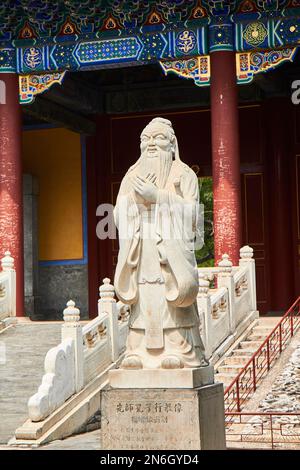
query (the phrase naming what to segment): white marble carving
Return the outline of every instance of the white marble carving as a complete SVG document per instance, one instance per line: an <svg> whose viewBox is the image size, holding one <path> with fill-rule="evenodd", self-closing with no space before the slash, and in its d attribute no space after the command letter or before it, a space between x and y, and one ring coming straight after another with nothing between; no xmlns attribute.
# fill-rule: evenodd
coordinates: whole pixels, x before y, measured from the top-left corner
<svg viewBox="0 0 300 470"><path fill-rule="evenodd" d="M75 360L74 347L74 341L70 338L65 340L56 347L49 350L45 359L45 375L43 376L42 383L39 388L37 393L32 396L28 402L29 418L33 421L40 421L44 419L48 416L56 409L65 402L65 400L75 393L75 369L74 364Z"/></svg>
<svg viewBox="0 0 300 470"><path fill-rule="evenodd" d="M83 350L82 331L79 323L80 317L80 313L79 309L75 307L75 302L70 300L63 312L64 322L62 329L62 342L57 346L49 350L45 358L44 368L45 372L40 386L37 393L29 399L28 404L29 418L33 421L40 421L44 419L65 402L70 397L81 389L84 383L83 372Z"/></svg>
<svg viewBox="0 0 300 470"><path fill-rule="evenodd" d="M0 321L9 319L9 317L16 317L16 273L14 267L14 259L11 255L10 251L6 251L4 256L1 260L1 266L2 270L0 273Z"/></svg>
<svg viewBox="0 0 300 470"><path fill-rule="evenodd" d="M121 368L126 369L166 369L195 368L208 365L199 331L199 318L196 299L198 292L198 272L193 248L197 219L199 196L197 175L180 160L177 140L171 122L162 118L155 118L146 126L141 135L141 157L128 171L122 181L115 210L116 224L119 230L120 248L114 283L117 295L123 303L131 306L127 346Z"/></svg>

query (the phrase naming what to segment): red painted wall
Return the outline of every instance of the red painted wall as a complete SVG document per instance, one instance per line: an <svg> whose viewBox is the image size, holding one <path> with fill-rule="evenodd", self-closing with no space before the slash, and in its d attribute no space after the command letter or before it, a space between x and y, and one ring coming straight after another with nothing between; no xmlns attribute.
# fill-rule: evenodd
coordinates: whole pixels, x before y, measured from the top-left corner
<svg viewBox="0 0 300 470"><path fill-rule="evenodd" d="M280 210L291 214L291 227L283 231L283 237L290 250L288 259L286 253L280 261L290 267L284 270L284 277L280 275L281 271L280 266L276 267L278 273L274 274L276 253L273 240L276 229L273 222L271 205L274 182L270 177L274 172L271 165L274 148L269 144L272 137L272 125L266 126L268 118L266 105L255 104L239 107L240 126L241 178L243 243L253 246L257 269L257 283L258 303L261 314L271 310L286 309L296 296L299 289L300 277L299 269L300 257L300 227L298 233L299 219L300 175L299 171L295 173L296 162L300 170L300 127L298 133L298 144L289 151L285 151L284 138L282 146L282 157L290 161L293 175L286 178L276 186L278 191L285 190L291 185L291 192L285 195ZM140 155L139 144L140 134L146 124L154 117L160 115L172 121L178 140L181 159L191 166L195 165L199 167L198 176L211 175L211 148L210 111L205 109L174 112L160 112L136 115L99 117L97 122L98 130L94 143L87 150L90 184L97 186L89 191L89 196L90 290L94 312L98 285L104 276L112 277L117 260L118 248L117 241L102 241L95 239L95 205L105 202L114 202L122 179L129 166L133 164ZM281 294L280 288L272 300L271 290L286 280L290 287ZM287 112L283 105L282 112ZM299 181L294 178L297 173ZM289 186L292 177L294 182ZM300 124L300 109L298 118ZM294 259L297 252L297 260Z"/></svg>

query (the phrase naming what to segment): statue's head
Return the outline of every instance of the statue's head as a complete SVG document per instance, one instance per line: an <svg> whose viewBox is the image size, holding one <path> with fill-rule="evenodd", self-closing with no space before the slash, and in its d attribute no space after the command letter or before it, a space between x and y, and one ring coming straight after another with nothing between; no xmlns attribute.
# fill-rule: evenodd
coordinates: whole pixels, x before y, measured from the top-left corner
<svg viewBox="0 0 300 470"><path fill-rule="evenodd" d="M158 177L158 187L164 187L171 168L173 159L178 158L178 150L177 141L171 121L160 117L153 119L144 129L141 134L141 142L140 146L141 150L141 161L143 174L144 173L154 172Z"/></svg>
<svg viewBox="0 0 300 470"><path fill-rule="evenodd" d="M150 158L159 156L160 150L170 153L174 156L175 150L175 134L173 129L172 124L169 120L162 118L158 117L153 119L144 129L141 134L141 151L142 155L146 154Z"/></svg>

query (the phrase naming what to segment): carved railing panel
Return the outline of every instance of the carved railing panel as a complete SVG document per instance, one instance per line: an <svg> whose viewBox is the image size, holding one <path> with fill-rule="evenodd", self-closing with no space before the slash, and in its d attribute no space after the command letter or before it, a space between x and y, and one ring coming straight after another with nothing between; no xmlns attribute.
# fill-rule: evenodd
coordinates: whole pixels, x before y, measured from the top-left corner
<svg viewBox="0 0 300 470"><path fill-rule="evenodd" d="M80 323L80 313L74 302L69 301L64 312L64 323L62 329L62 341L56 348L52 348L47 354L45 362L45 373L37 393L31 397L28 404L29 410L29 417L34 421L42 420L74 394L81 390L109 367L114 366L124 353L128 332L129 307L120 302L116 302L114 288L109 279L104 279L103 284L100 288L100 297L98 303L98 316L83 327ZM248 313L256 309L255 292L255 267L252 248L244 247L241 251L240 265L234 268L227 255L223 255L222 260L217 268L199 268L199 293L197 299L200 321L200 331L206 350L207 359L211 356L229 336L233 334L236 327ZM4 280L0 278L0 302L6 298L6 285ZM11 263L8 256L6 263ZM214 281L214 289L210 288Z"/></svg>

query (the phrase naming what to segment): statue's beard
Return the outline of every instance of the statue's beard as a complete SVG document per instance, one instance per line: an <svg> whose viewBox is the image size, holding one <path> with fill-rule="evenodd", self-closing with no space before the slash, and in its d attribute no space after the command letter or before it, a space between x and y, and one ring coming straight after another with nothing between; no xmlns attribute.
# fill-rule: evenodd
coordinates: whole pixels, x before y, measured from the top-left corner
<svg viewBox="0 0 300 470"><path fill-rule="evenodd" d="M142 153L140 163L140 175L145 178L150 173L156 175L156 186L161 189L165 187L171 169L172 163L172 152L170 151L159 150L158 156L154 157L149 157L146 151Z"/></svg>

